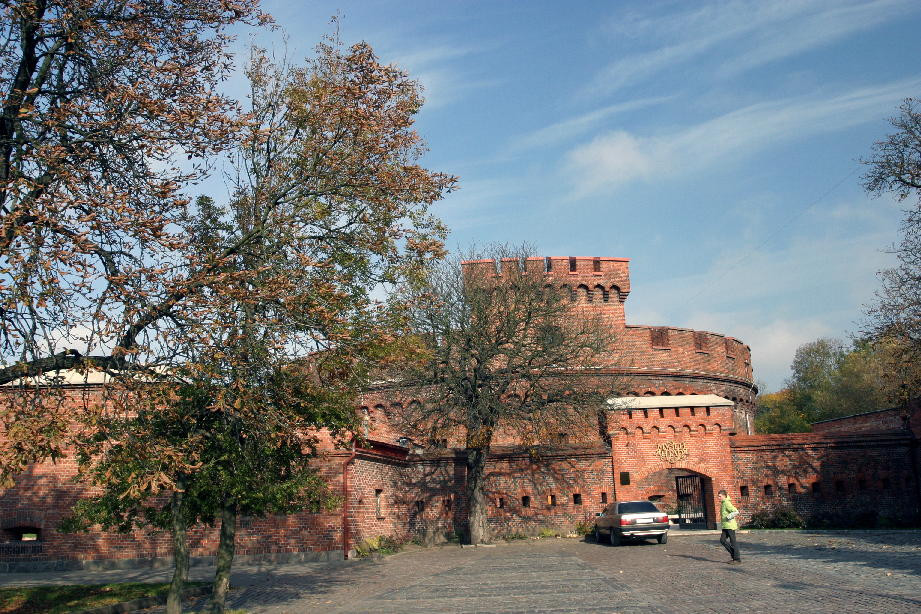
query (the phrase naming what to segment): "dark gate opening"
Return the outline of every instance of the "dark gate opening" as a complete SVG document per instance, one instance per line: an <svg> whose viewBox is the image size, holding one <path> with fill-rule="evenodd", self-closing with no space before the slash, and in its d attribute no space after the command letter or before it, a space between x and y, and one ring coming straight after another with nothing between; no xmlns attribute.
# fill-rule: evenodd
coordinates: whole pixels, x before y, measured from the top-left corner
<svg viewBox="0 0 921 614"><path fill-rule="evenodd" d="M698 475L691 476L676 476L678 519L680 526L687 528L706 528L706 509L704 503L704 491L702 477Z"/></svg>

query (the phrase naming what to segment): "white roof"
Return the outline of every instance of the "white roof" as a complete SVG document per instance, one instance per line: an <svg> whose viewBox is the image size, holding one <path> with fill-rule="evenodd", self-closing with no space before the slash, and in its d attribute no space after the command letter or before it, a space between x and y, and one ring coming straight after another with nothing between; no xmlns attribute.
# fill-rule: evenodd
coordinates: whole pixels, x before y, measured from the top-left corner
<svg viewBox="0 0 921 614"><path fill-rule="evenodd" d="M605 402L613 409L641 409L687 407L708 407L733 406L735 402L714 394L704 395L647 396L635 397L610 397Z"/></svg>
<svg viewBox="0 0 921 614"><path fill-rule="evenodd" d="M104 370L92 368L86 369L67 369L50 371L34 376L26 376L15 379L1 385L13 387L19 386L68 385L98 385L111 383L120 372L116 370ZM141 381L152 381L152 376L135 374L134 379ZM167 368L157 366L152 369L160 373L168 373Z"/></svg>

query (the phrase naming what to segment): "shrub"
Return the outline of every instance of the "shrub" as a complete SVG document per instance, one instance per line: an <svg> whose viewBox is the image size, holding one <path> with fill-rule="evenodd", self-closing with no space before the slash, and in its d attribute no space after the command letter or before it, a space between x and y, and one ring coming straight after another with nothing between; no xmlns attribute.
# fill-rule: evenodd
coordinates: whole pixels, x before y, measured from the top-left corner
<svg viewBox="0 0 921 614"><path fill-rule="evenodd" d="M404 543L392 537L386 536L379 536L366 539L359 543L355 548L357 557L360 558L366 558L375 553L382 555L393 554L402 550Z"/></svg>
<svg viewBox="0 0 921 614"><path fill-rule="evenodd" d="M750 522L748 524L749 527L759 529L777 529L804 528L806 524L802 517L795 511L790 508L779 508L774 510L761 510L752 515Z"/></svg>
<svg viewBox="0 0 921 614"><path fill-rule="evenodd" d="M560 536L560 532L554 529L546 527L544 527L539 530L537 537L541 538L558 537Z"/></svg>

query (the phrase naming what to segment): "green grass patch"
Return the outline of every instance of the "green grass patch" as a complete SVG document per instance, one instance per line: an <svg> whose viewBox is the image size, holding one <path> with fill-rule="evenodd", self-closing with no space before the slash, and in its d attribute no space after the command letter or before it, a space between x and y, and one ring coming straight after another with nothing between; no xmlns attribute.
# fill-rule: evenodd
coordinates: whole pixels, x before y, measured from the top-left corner
<svg viewBox="0 0 921 614"><path fill-rule="evenodd" d="M169 583L121 583L101 585L75 585L16 587L0 587L0 614L63 614L69 612L75 612L147 597L161 596L165 597L168 591ZM191 582L186 584L187 588L209 584L202 582Z"/></svg>

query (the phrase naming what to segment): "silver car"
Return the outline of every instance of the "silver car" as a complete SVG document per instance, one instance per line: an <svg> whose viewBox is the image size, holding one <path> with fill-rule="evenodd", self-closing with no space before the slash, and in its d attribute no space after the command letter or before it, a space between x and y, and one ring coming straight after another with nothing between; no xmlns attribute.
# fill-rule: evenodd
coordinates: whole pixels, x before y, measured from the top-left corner
<svg viewBox="0 0 921 614"><path fill-rule="evenodd" d="M594 531L594 536L597 543L601 543L603 534L607 536L611 545L620 545L623 539L630 538L648 538L655 537L661 545L667 543L669 524L669 517L649 501L617 501L607 506L604 511L596 515Z"/></svg>

